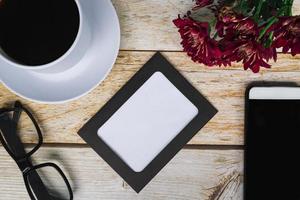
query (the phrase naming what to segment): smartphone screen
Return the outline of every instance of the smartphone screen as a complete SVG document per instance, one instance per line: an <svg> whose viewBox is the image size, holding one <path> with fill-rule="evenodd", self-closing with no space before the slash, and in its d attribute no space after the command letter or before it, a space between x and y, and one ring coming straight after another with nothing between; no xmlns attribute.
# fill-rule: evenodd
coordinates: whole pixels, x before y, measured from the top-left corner
<svg viewBox="0 0 300 200"><path fill-rule="evenodd" d="M252 87L249 91L249 96L246 105L245 146L245 200L300 200L300 109L300 88L296 87Z"/></svg>

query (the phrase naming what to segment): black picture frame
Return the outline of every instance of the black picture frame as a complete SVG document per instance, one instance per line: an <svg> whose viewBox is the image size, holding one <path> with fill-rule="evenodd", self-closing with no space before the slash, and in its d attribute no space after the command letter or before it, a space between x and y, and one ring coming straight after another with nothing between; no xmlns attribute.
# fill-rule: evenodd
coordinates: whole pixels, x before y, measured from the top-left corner
<svg viewBox="0 0 300 200"><path fill-rule="evenodd" d="M151 180L190 140L217 112L217 109L206 99L160 54L161 53L156 53L119 91L99 110L78 132L78 133L88 145L92 147L129 185L138 193L148 184ZM172 84L198 108L199 112L181 132L159 153L143 171L139 172L134 171L97 135L97 131L133 94L157 71L161 72Z"/></svg>

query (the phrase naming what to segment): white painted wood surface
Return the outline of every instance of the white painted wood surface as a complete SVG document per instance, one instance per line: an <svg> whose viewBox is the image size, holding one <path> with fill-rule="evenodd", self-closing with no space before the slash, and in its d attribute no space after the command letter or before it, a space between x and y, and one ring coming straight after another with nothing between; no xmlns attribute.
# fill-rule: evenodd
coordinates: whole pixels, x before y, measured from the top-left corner
<svg viewBox="0 0 300 200"><path fill-rule="evenodd" d="M42 147L34 157L36 163L52 161L59 165L67 175L71 182L74 192L75 200L158 200L242 200L243 186L242 182L243 178L242 151L238 150L202 150L186 149L177 154L175 158L138 194L137 194L92 150L86 147ZM9 158L4 149L0 146L0 200L25 200L29 199L24 185L22 176L13 160Z"/></svg>

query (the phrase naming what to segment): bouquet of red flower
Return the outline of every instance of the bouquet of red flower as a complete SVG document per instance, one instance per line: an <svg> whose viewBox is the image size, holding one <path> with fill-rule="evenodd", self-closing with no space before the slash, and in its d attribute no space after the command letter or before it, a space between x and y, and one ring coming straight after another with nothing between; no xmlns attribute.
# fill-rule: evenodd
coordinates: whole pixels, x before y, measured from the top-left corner
<svg viewBox="0 0 300 200"><path fill-rule="evenodd" d="M292 16L292 8L293 0L219 0L215 4L213 0L196 0L194 8L185 15L173 21L179 31L182 39L181 43L184 49L194 62L202 63L208 66L227 66L234 62L242 62L245 70L249 68L255 73L259 72L260 67L270 68L268 61L272 58L275 62L277 58L277 48L282 48L283 53L290 53L294 56L300 52L300 16ZM204 10L208 10L213 16L206 19L199 14Z"/></svg>

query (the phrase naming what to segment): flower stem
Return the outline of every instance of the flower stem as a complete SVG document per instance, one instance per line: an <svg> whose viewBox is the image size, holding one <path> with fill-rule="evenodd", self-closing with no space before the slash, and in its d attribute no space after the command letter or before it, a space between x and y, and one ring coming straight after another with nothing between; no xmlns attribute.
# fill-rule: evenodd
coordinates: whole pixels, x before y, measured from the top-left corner
<svg viewBox="0 0 300 200"><path fill-rule="evenodd" d="M285 0L285 1L284 5L285 4L280 10L277 15L278 16L274 16L269 19L267 24L260 32L258 39L259 41L262 38L270 27L279 20L278 17L285 15L286 12L287 14L287 11L291 13L292 11L293 0Z"/></svg>
<svg viewBox="0 0 300 200"><path fill-rule="evenodd" d="M285 5L287 8L286 15L288 16L292 16L292 12L293 0L285 0Z"/></svg>
<svg viewBox="0 0 300 200"><path fill-rule="evenodd" d="M254 15L255 16L253 16L255 21L258 22L260 15L262 7L262 6L265 2L267 0L260 0L257 6L256 5L256 9Z"/></svg>
<svg viewBox="0 0 300 200"><path fill-rule="evenodd" d="M273 16L270 20L268 24L263 28L259 35L258 40L260 40L271 26L278 21L278 18Z"/></svg>
<svg viewBox="0 0 300 200"><path fill-rule="evenodd" d="M274 31L273 31L269 34L269 38L268 36L267 40L265 44L265 47L268 48L272 45L274 35Z"/></svg>

